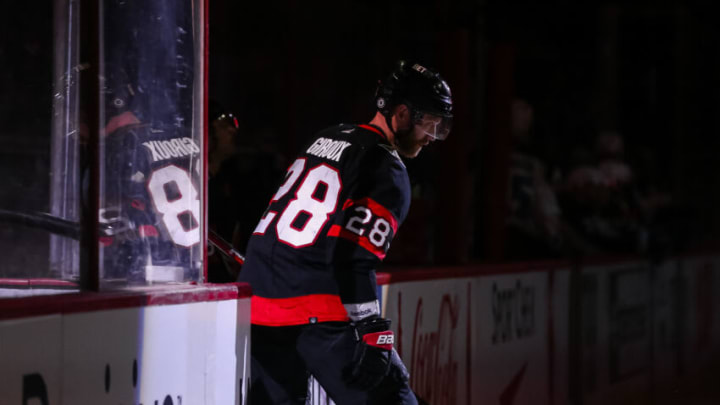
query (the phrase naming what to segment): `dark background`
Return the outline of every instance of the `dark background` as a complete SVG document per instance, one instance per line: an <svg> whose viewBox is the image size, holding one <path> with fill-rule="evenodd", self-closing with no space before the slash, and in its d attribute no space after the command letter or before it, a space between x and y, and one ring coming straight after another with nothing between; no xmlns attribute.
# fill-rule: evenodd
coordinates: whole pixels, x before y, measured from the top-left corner
<svg viewBox="0 0 720 405"><path fill-rule="evenodd" d="M639 180L671 198L672 203L652 232L660 235L654 249L604 249L603 257L630 253L663 257L691 249L717 246L720 228L720 197L717 178L720 143L720 14L715 1L591 1L585 2L496 0L304 1L248 1L209 0L209 95L240 118L239 142L289 163L305 141L321 128L341 122L362 123L372 119L374 88L400 58L415 58L441 72L453 89L456 125L447 141L430 146L417 159L407 162L413 185L412 208L388 255L385 271L397 266L420 266L517 260L508 233L508 173L514 146L511 141L513 100L521 96L534 106L533 139L525 148L545 164L547 182L561 185L577 163L576 151L591 147L597 134L609 130L624 136L627 162ZM50 142L53 108L53 2L6 2L0 20L0 209L47 212L50 208ZM49 233L0 223L0 278L55 277L48 267ZM586 338L596 333L592 312L617 311L615 338L641 339L624 332L665 324L636 322L636 314L621 307L594 308L600 290L592 274L573 285L573 324L588 329L568 338L582 350L591 351L605 343ZM675 307L678 293L691 290L674 278L666 294L651 303L649 315L674 319L667 331L672 347L653 347L682 357L681 344L694 345L674 333L693 323L681 317L695 307ZM695 304L707 315L713 284L700 285ZM717 370L696 383L717 388ZM252 198L259 190L241 185L240 193ZM657 403L690 403L668 395ZM697 280L713 280L708 267ZM577 381L587 376L576 372L569 380ZM548 258L541 252L524 260ZM712 327L701 316L702 330ZM572 389L579 392L587 387L577 383ZM717 403L717 394L706 403Z"/></svg>
<svg viewBox="0 0 720 405"><path fill-rule="evenodd" d="M472 260L503 260L508 247L503 241L504 181L508 165L510 105L513 98L524 97L535 107L532 151L546 163L549 176L566 176L571 168L573 150L592 143L598 132L613 131L623 135L627 160L638 178L673 197L670 219L675 246L695 245L716 237L719 223L715 157L719 146L717 116L720 112L717 7L711 1L609 2L451 1L389 2L369 1L256 3L212 2L210 6L210 95L242 117L241 136L255 139L266 137L289 159L313 132L338 122L366 122L373 116L373 88L399 58L416 58L440 70L452 87L456 105L455 129L444 145L435 145L409 164L415 196L405 235L401 232L390 261L430 263L451 263Z"/></svg>
<svg viewBox="0 0 720 405"><path fill-rule="evenodd" d="M720 222L716 156L719 149L720 75L718 8L712 1L550 2L510 1L391 1L243 2L212 0L209 5L209 95L240 117L240 142L253 143L289 161L307 139L320 129L341 122L365 123L373 117L373 89L400 58L413 58L438 69L452 86L456 113L454 130L446 142L432 146L408 165L413 183L413 209L387 260L392 263L440 264L507 259L504 230L506 186L512 99L519 96L529 100L535 108L532 150L547 166L549 178L566 176L572 165L572 149L590 143L599 131L616 131L625 138L627 160L636 174L672 196L674 204L671 251L716 240ZM53 96L51 92L53 41L52 4L9 3L0 19L0 174L0 208L48 211L49 143ZM0 231L1 244L16 253L17 268L44 267L45 259L16 247L30 242L46 244L42 236L5 228Z"/></svg>

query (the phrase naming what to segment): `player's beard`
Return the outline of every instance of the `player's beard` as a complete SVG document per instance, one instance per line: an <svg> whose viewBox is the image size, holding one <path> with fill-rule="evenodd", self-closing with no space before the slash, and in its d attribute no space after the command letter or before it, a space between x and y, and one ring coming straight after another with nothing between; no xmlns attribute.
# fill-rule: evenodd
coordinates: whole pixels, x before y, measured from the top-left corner
<svg viewBox="0 0 720 405"><path fill-rule="evenodd" d="M403 129L398 129L395 133L394 141L395 147L401 156L408 158L413 158L417 156L421 150L423 146L421 142L413 136L415 125L411 125L409 128Z"/></svg>

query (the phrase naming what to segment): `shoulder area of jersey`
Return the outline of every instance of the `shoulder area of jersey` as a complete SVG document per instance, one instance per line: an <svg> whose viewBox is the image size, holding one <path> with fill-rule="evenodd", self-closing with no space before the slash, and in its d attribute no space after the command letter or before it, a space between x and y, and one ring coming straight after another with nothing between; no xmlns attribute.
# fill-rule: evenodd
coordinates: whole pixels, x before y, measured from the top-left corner
<svg viewBox="0 0 720 405"><path fill-rule="evenodd" d="M397 151L397 150L388 144L379 143L377 146L389 153L402 167L405 167L405 165Z"/></svg>
<svg viewBox="0 0 720 405"><path fill-rule="evenodd" d="M355 125L341 124L321 131L306 149L304 153L332 161L339 162L345 156L349 154L347 151L355 147L360 150L373 150L377 145L387 151L399 160L400 158L379 130L363 125Z"/></svg>
<svg viewBox="0 0 720 405"><path fill-rule="evenodd" d="M386 137L379 128L364 124L362 125L352 125L351 128L346 130L364 134L360 138L362 137L363 147L373 148L373 150L381 150L388 153L393 158L402 166L405 167L404 163L397 151L389 142Z"/></svg>
<svg viewBox="0 0 720 405"><path fill-rule="evenodd" d="M346 151L352 144L349 139L346 140L339 137L332 133L320 133L309 146L305 151L306 154L315 156L319 158L337 162L342 158Z"/></svg>

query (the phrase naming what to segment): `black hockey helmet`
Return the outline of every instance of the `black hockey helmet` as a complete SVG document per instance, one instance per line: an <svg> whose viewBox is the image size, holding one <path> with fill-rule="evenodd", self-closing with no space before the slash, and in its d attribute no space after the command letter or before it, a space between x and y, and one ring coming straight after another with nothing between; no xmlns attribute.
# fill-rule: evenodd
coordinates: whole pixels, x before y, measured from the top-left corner
<svg viewBox="0 0 720 405"><path fill-rule="evenodd" d="M404 104L409 107L415 124L428 128L432 131L427 133L437 139L444 140L450 131L452 124L452 96L449 86L436 71L414 62L402 60L397 63L395 70L383 81L379 82L375 96L377 110L389 120L394 106Z"/></svg>
<svg viewBox="0 0 720 405"><path fill-rule="evenodd" d="M108 63L104 65L104 70L100 76L100 89L105 109L104 113L107 121L114 116L119 115L127 111L131 111L141 118L142 114L140 110L137 106L139 102L138 93L142 93L142 89L134 83L127 71L123 68L117 65Z"/></svg>

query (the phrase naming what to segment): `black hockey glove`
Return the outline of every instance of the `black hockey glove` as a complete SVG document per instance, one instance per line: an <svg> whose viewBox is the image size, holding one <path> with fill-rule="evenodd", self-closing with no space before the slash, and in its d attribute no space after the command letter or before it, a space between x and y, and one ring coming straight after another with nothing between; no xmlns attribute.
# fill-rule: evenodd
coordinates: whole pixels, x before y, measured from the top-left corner
<svg viewBox="0 0 720 405"><path fill-rule="evenodd" d="M403 384L409 381L410 374L396 351L393 347L391 357L391 369L389 373L390 380L394 383L398 385Z"/></svg>
<svg viewBox="0 0 720 405"><path fill-rule="evenodd" d="M352 363L345 369L344 376L346 382L350 385L363 390L369 390L377 386L389 373L392 363L392 351L394 340L394 335L390 329L390 320L374 317L351 323L356 341L356 347Z"/></svg>
<svg viewBox="0 0 720 405"><path fill-rule="evenodd" d="M387 404L407 404L409 399L406 395L413 395L409 389L403 393L401 389L409 383L409 374L406 368L395 349L393 349L391 355L391 366L388 374L379 385L369 392L370 395L368 403Z"/></svg>

